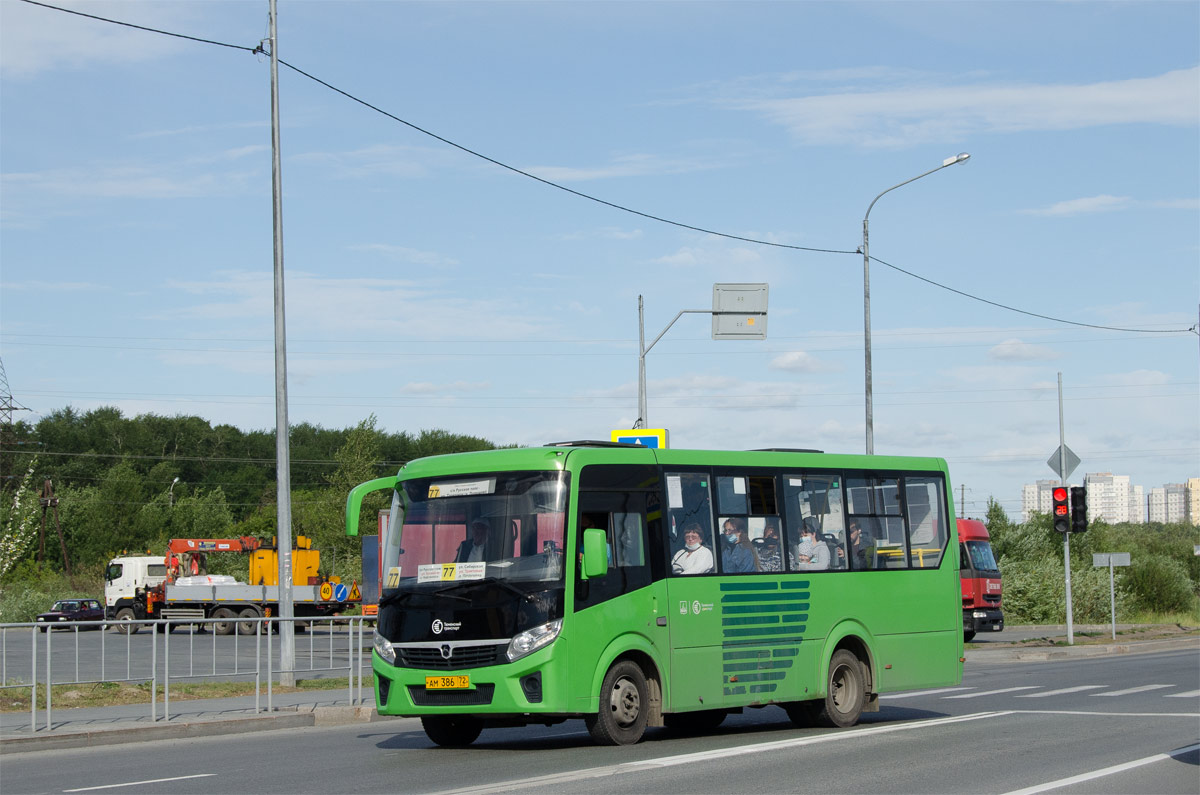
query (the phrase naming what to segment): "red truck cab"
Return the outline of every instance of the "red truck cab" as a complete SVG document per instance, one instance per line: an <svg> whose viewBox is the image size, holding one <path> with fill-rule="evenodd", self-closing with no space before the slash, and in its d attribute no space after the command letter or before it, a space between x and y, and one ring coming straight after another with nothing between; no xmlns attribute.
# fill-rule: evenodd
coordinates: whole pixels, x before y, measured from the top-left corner
<svg viewBox="0 0 1200 795"><path fill-rule="evenodd" d="M957 519L957 527L960 544L960 573L964 626L964 640L969 641L979 632L996 632L1003 630L1004 620L1001 608L1002 596L1002 584L1001 575L990 542L990 537L983 522L975 519Z"/></svg>

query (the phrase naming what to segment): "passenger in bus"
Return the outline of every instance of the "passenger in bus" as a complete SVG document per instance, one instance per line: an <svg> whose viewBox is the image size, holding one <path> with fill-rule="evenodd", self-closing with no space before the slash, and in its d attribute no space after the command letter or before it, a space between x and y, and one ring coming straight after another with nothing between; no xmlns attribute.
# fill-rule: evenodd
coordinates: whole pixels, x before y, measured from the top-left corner
<svg viewBox="0 0 1200 795"><path fill-rule="evenodd" d="M765 519L762 537L754 541L761 571L768 572L778 572L783 570L782 551L778 528L773 518Z"/></svg>
<svg viewBox="0 0 1200 795"><path fill-rule="evenodd" d="M749 540L746 531L745 519L736 517L725 519L723 523L724 544L722 548L722 572L727 573L735 573L754 572L759 570L759 563L757 555L752 544Z"/></svg>
<svg viewBox="0 0 1200 795"><path fill-rule="evenodd" d="M796 569L809 571L816 570L827 570L830 565L830 553L827 545L818 539L814 521L811 517L804 520L801 530L801 539L796 548Z"/></svg>
<svg viewBox="0 0 1200 795"><path fill-rule="evenodd" d="M851 520L849 524L849 537L851 552L849 561L851 570L862 570L870 568L868 550L873 540L871 534L863 529L858 520ZM837 553L840 558L844 559L846 555L845 550L839 547Z"/></svg>
<svg viewBox="0 0 1200 795"><path fill-rule="evenodd" d="M675 554L672 560L672 572L677 575L686 575L710 573L713 569L714 558L711 550L704 546L702 532L698 523L691 523L684 526L684 547Z"/></svg>
<svg viewBox="0 0 1200 795"><path fill-rule="evenodd" d="M471 523L471 537L461 542L455 557L455 563L478 562L483 562L487 560L486 551L486 546L490 525L484 517L478 517Z"/></svg>

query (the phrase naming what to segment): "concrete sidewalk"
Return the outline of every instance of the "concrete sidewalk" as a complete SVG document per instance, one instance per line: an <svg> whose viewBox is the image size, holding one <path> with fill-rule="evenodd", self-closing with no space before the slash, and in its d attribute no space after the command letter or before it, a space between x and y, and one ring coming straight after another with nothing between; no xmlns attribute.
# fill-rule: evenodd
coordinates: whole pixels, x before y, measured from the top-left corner
<svg viewBox="0 0 1200 795"><path fill-rule="evenodd" d="M332 691L273 694L273 712L266 712L265 693L258 701L263 711L255 713L255 696L198 700L172 700L169 721L164 721L162 703L157 708L158 721L152 723L149 703L96 708L53 709L51 726L46 728L45 711L39 711L32 731L29 712L0 713L0 754L218 735L300 727L344 724L357 722L413 720L379 716L375 711L371 693L365 692L367 704L350 704L346 691ZM1190 635L1165 639L1127 641L1078 635L1074 646L1049 645L1057 640L1066 641L1066 627L1040 626L1015 628L1001 641L1001 632L987 638L987 642L971 642L966 651L966 664L1050 661L1111 655L1183 650L1200 651L1200 636ZM1094 632L1096 627L1076 627L1076 632ZM1036 647L1022 643L1047 641Z"/></svg>

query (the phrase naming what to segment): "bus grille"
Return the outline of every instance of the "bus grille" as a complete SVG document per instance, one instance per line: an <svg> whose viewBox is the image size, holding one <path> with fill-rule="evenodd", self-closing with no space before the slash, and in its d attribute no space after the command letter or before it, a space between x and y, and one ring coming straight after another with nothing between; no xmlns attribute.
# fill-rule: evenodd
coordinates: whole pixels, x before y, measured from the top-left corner
<svg viewBox="0 0 1200 795"><path fill-rule="evenodd" d="M429 690L422 686L409 686L408 690L413 704L417 706L481 706L490 705L493 698L494 684L478 684L474 690L450 690L446 691L434 690Z"/></svg>
<svg viewBox="0 0 1200 795"><path fill-rule="evenodd" d="M440 648L422 647L402 647L398 648L397 667L416 668L435 670L449 670L475 668L493 665L504 661L503 656L504 645L488 645L486 646L451 646L451 654L449 658L444 657Z"/></svg>

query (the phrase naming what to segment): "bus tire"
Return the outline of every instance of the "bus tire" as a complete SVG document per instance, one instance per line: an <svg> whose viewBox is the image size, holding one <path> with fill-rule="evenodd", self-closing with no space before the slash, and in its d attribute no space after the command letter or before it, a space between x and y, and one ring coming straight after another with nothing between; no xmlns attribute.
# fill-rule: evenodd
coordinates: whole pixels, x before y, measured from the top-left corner
<svg viewBox="0 0 1200 795"><path fill-rule="evenodd" d="M236 617L234 611L228 608L222 607L216 610L212 613L212 617L219 620L212 625L214 634L222 636L226 636L232 634L235 630L235 623L232 619Z"/></svg>
<svg viewBox="0 0 1200 795"><path fill-rule="evenodd" d="M703 710L691 712L663 714L664 726L676 733L689 735L707 733L716 729L722 724L728 714L725 710Z"/></svg>
<svg viewBox="0 0 1200 795"><path fill-rule="evenodd" d="M261 614L253 607L247 607L241 611L240 616L242 620L237 623L237 633L244 636L255 635L258 623L256 619L261 618Z"/></svg>
<svg viewBox="0 0 1200 795"><path fill-rule="evenodd" d="M427 716L421 718L422 726L428 738L437 745L451 748L468 746L476 740L482 731L483 724L481 719L470 716Z"/></svg>
<svg viewBox="0 0 1200 795"><path fill-rule="evenodd" d="M843 728L854 726L858 721L866 701L865 678L861 662L853 653L845 649L839 649L831 656L825 697L816 720L824 726Z"/></svg>
<svg viewBox="0 0 1200 795"><path fill-rule="evenodd" d="M139 633L140 625L129 623L135 620L136 616L134 612L131 608L123 608L118 610L115 616L116 623L114 629L119 633L125 635Z"/></svg>
<svg viewBox="0 0 1200 795"><path fill-rule="evenodd" d="M601 745L626 745L638 743L642 738L646 727L649 704L647 683L641 667L629 660L622 660L611 667L605 676L601 688L598 714L586 716L585 723L594 741Z"/></svg>

